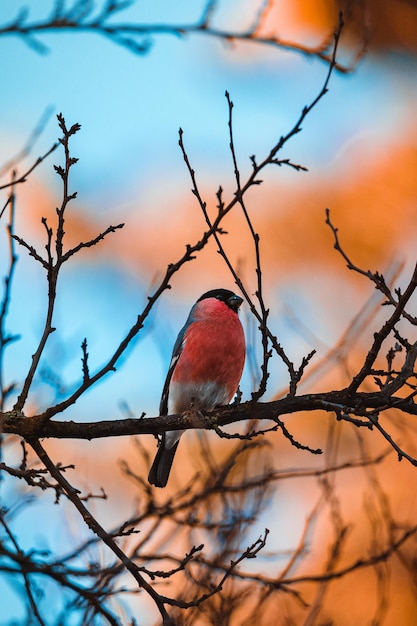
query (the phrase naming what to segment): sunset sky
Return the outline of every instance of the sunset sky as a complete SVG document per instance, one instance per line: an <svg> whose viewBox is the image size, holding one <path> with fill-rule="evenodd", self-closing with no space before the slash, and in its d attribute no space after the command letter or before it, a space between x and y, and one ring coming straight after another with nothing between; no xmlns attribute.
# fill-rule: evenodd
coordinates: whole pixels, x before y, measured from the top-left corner
<svg viewBox="0 0 417 626"><path fill-rule="evenodd" d="M62 112L68 124L81 123L81 130L72 140L72 154L80 159L71 172L71 188L79 193L68 212L68 246L93 238L110 224L126 223L124 229L108 236L99 246L83 252L64 268L58 296L54 333L45 350L44 377L57 376L65 394L81 379L81 341L87 336L92 372L103 364L129 330L170 263L181 257L187 243L197 242L205 227L178 144L179 127L209 210L214 210L219 184L229 200L234 192L233 166L229 149L227 89L234 104L234 136L243 179L250 171L250 154L262 160L279 138L292 128L304 107L318 95L326 77L327 65L316 58L253 43L225 44L203 34L151 36L149 52L139 56L98 35L54 32L38 35L46 49L41 53L14 35L0 36L2 65L0 109L0 167L20 151L41 119L47 121L31 152L17 167L21 174L60 136L55 114ZM417 211L417 83L415 6L392 1L376 23L374 44L352 73L333 73L328 93L307 117L301 132L286 145L280 156L308 168L308 173L282 167L265 171L262 186L248 194L248 206L261 239L265 287L274 331L294 362L315 347L319 358L339 339L349 322L375 291L363 277L353 276L333 248L332 236L324 220L327 206L351 257L365 269L388 271L396 263L404 266L398 282L405 283L415 262ZM172 289L163 295L139 337L112 374L59 418L90 421L122 417L124 404L135 415L155 416L172 346L193 302L206 290L216 287L236 288L213 243L172 280ZM39 266L20 249L7 329L22 336L7 352L6 369L8 379L22 381L42 330L48 288ZM62 191L52 164L62 163L62 153L55 151L17 191L16 232L43 252L45 240L41 217L52 219ZM278 32L283 39L314 45L322 41L337 22L337 13L326 7L334 3L294 2L275 2L264 32ZM119 17L119 21L194 24L206 3L149 1L136 3ZM223 240L251 293L256 289L253 247L240 216L232 216L224 223L229 235ZM63 462L84 459L87 477L98 462L115 490L119 487L106 464L107 455L123 455L123 443L103 442L98 453L84 443L70 452L67 443L49 444ZM245 30L262 3L222 1L212 20L223 29ZM20 6L30 7L28 21L46 18L53 1L0 2L0 27L15 18ZM340 63L350 65L361 45L359 32L348 28L342 37ZM54 399L54 388L38 378L29 403L36 413ZM286 388L286 372L279 361L273 363L269 398ZM39 537L46 509L33 504L34 536ZM253 380L248 367L242 381L244 400L250 396ZM8 253L3 219L0 260L6 269ZM54 527L48 540L59 545L62 534ZM18 601L10 604L10 618L20 615ZM280 522L289 534L293 525L287 518ZM248 331L248 312L243 309L242 319ZM0 181L9 181L10 171Z"/></svg>

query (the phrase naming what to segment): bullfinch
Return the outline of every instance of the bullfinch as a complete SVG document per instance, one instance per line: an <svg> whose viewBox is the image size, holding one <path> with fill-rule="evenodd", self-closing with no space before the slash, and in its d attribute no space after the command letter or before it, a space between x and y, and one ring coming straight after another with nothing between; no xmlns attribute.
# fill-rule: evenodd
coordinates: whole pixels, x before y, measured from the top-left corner
<svg viewBox="0 0 417 626"><path fill-rule="evenodd" d="M180 414L189 409L196 410L210 410L218 406L229 403L237 390L244 366L246 348L243 329L238 316L238 310L243 301L241 297L226 289L216 289L204 293L193 306L184 327L180 331L174 346L170 365L163 389L160 404L160 415ZM163 434L152 466L148 477L149 483L159 487L166 487L174 456L181 436L184 431L168 431Z"/></svg>

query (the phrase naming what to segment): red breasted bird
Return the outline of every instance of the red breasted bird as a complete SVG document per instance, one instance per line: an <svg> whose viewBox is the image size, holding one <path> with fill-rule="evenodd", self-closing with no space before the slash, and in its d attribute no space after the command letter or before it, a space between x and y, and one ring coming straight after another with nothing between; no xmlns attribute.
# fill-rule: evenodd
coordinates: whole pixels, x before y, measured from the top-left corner
<svg viewBox="0 0 417 626"><path fill-rule="evenodd" d="M193 306L186 322L176 340L160 403L160 415L179 414L191 408L208 410L229 403L237 390L242 373L245 359L245 341L243 329L238 316L238 310L243 301L241 297L226 289L216 289L204 293ZM166 431L163 435L148 477L149 482L158 487L166 486L174 457L182 431Z"/></svg>

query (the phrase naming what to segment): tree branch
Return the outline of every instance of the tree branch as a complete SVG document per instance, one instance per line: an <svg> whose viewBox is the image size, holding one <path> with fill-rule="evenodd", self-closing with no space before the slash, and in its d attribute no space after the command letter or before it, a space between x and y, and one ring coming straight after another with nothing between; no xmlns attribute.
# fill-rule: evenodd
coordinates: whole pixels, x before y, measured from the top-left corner
<svg viewBox="0 0 417 626"><path fill-rule="evenodd" d="M4 432L19 435L27 440L33 438L56 438L63 439L70 438L91 440L97 438L132 435L160 434L168 430L211 429L249 420L270 420L277 423L280 416L303 412L323 411L336 413L339 420L352 422L356 426L372 430L375 425L375 412L394 408L410 415L417 415L417 406L414 401L414 397L404 398L395 396L389 397L379 391L351 393L350 387L339 391L291 396L267 403L255 403L251 401L218 408L211 412L203 411L198 413L188 412L182 415L175 415L141 418L133 418L92 422L56 421L46 421L43 414L26 419L15 412L6 412L2 414ZM357 421L352 421L351 414L358 417Z"/></svg>
<svg viewBox="0 0 417 626"><path fill-rule="evenodd" d="M94 34L101 36L135 54L144 55L150 52L156 37L169 36L181 39L191 35L209 38L229 46L243 42L267 48L273 48L283 51L287 51L317 59L327 64L332 64L332 37L325 37L324 42L316 46L308 46L304 44L284 39L275 34L266 35L262 32L268 28L267 22L269 3L263 3L257 12L252 24L246 29L240 30L214 25L214 16L217 6L221 4L215 0L208 0L202 10L200 18L193 22L185 22L181 24L159 22L161 23L115 22L114 15L136 4L135 0L106 0L97 14L96 10L99 4L92 1L76 0L68 7L59 0L55 0L55 5L49 18L29 21L29 8L23 8L11 22L0 27L0 36L17 36L36 52L42 54L49 52L48 46L40 39L41 35L58 32ZM351 73L367 48L365 44L351 66L339 63L334 66L341 73Z"/></svg>

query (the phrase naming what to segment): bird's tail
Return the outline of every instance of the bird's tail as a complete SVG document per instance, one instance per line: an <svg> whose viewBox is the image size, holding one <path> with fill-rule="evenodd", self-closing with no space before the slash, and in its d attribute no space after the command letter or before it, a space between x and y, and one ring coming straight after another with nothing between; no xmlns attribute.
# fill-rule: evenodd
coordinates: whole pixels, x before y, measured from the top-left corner
<svg viewBox="0 0 417 626"><path fill-rule="evenodd" d="M166 486L171 469L176 450L178 446L179 440L171 447L167 448L164 439L158 449L153 463L148 476L149 483L161 488Z"/></svg>

